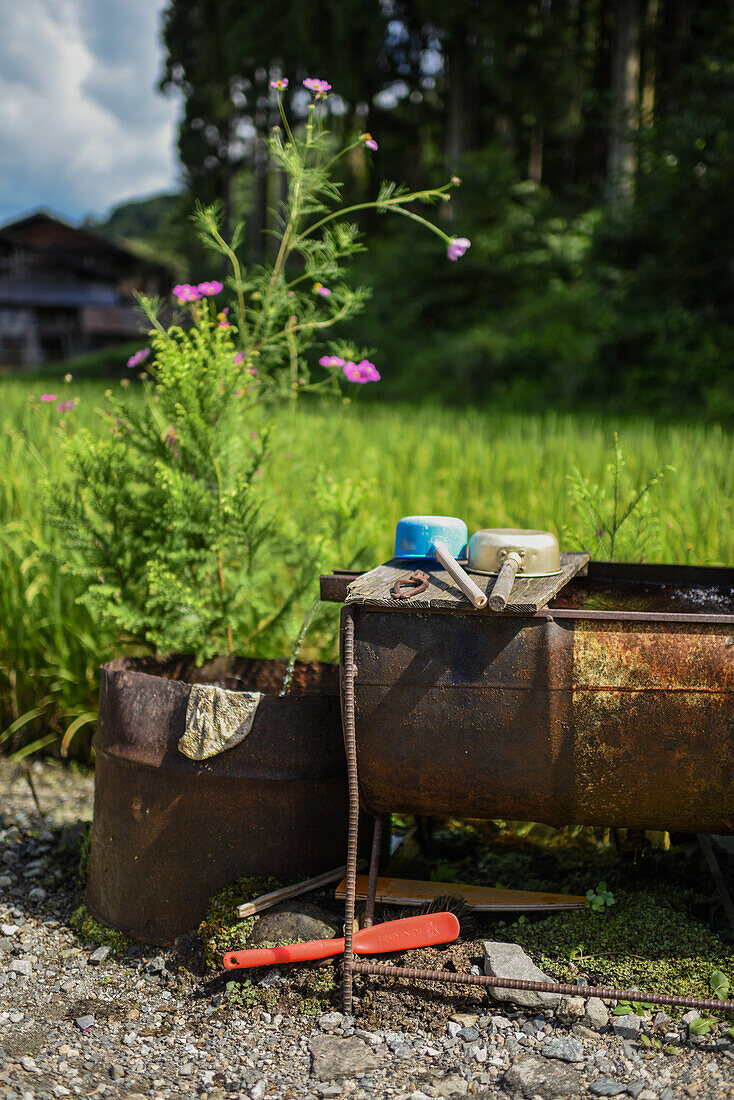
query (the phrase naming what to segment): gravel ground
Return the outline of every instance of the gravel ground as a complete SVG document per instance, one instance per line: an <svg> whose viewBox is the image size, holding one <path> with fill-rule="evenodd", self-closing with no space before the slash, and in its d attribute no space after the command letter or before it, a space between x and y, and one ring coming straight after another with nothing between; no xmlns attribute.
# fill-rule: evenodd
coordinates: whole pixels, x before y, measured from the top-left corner
<svg viewBox="0 0 734 1100"><path fill-rule="evenodd" d="M133 1097L299 1097L408 1098L470 1096L494 1098L629 1096L643 1100L734 1096L734 1047L722 1027L702 1038L689 1037L686 1023L674 1023L662 1012L651 1018L620 1017L610 1026L603 1004L565 997L557 1007L520 1007L494 1001L483 992L416 991L399 982L354 986L358 993L354 1019L332 1011L317 1017L238 1007L226 993L223 976L211 977L203 967L196 937L188 937L163 953L135 945L118 958L79 939L69 920L82 895L76 869L80 839L91 816L93 779L51 763L33 764L32 777L42 817L27 778L6 761L0 761L0 1099L73 1096ZM444 949L442 960L458 967L474 966L481 951L477 943ZM271 973L264 978L274 990L288 985L289 977ZM668 1053L649 1049L640 1039L643 1033L663 1043ZM405 955L412 962L428 958L425 952Z"/></svg>

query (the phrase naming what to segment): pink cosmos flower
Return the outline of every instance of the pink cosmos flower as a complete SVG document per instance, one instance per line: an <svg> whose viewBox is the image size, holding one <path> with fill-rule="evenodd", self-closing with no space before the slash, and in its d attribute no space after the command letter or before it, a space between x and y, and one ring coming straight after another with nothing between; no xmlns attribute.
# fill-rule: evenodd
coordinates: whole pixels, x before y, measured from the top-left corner
<svg viewBox="0 0 734 1100"><path fill-rule="evenodd" d="M447 250L448 260L455 261L464 255L471 245L470 239L465 238L454 238L449 243Z"/></svg>
<svg viewBox="0 0 734 1100"><path fill-rule="evenodd" d="M76 399L72 400L68 400L60 402L58 406L58 411L63 412L69 411L73 410L76 406Z"/></svg>
<svg viewBox="0 0 734 1100"><path fill-rule="evenodd" d="M195 286L188 284L179 284L173 287L173 293L180 303L191 302L198 300L201 297L199 289Z"/></svg>
<svg viewBox="0 0 734 1100"><path fill-rule="evenodd" d="M282 78L281 79L270 81L270 87L275 90L282 91L286 90L288 86L288 78Z"/></svg>
<svg viewBox="0 0 734 1100"><path fill-rule="evenodd" d="M316 78L308 78L303 81L304 87L315 94L317 98L325 97L327 93L331 90L331 85L324 80Z"/></svg>
<svg viewBox="0 0 734 1100"><path fill-rule="evenodd" d="M331 290L329 289L319 282L314 284L313 289L314 293L320 296L325 298L331 296Z"/></svg>
<svg viewBox="0 0 734 1100"><path fill-rule="evenodd" d="M320 365L327 368L340 368L346 365L345 360L338 356L334 355L332 356L322 356L319 361Z"/></svg>
<svg viewBox="0 0 734 1100"><path fill-rule="evenodd" d="M43 394L39 397L41 402L51 403L57 400L57 394Z"/></svg>
<svg viewBox="0 0 734 1100"><path fill-rule="evenodd" d="M222 292L223 288L223 284L216 280L201 282L196 289L201 296L214 296Z"/></svg>
<svg viewBox="0 0 734 1100"><path fill-rule="evenodd" d="M245 353L240 351L240 352L235 353L234 358L234 364L240 365L244 362L245 358Z"/></svg>
<svg viewBox="0 0 734 1100"><path fill-rule="evenodd" d="M372 363L366 359L357 364L351 361L347 362L343 368L343 372L349 381L362 384L368 382L380 380L380 374Z"/></svg>
<svg viewBox="0 0 734 1100"><path fill-rule="evenodd" d="M255 377L258 373L257 369L253 368L247 368L247 373Z"/></svg>
<svg viewBox="0 0 734 1100"><path fill-rule="evenodd" d="M360 136L360 140L364 143L365 147L373 151L377 151L378 145L376 141L372 137L371 133L365 133Z"/></svg>
<svg viewBox="0 0 734 1100"><path fill-rule="evenodd" d="M227 317L229 311L229 307L225 307L224 309L217 314L218 327L225 329L231 328L232 326Z"/></svg>
<svg viewBox="0 0 734 1100"><path fill-rule="evenodd" d="M151 347L147 347L139 350L130 357L127 361L127 368L134 368L139 366L148 359L151 353Z"/></svg>

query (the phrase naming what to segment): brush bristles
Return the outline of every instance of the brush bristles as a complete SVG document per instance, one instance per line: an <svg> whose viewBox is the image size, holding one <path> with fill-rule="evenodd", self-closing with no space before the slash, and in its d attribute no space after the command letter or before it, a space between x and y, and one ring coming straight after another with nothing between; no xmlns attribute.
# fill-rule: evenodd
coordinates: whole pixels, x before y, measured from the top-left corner
<svg viewBox="0 0 734 1100"><path fill-rule="evenodd" d="M450 912L456 917L460 925L460 937L464 940L470 940L474 938L476 930L475 917L473 911L464 898L460 895L443 894L419 906L401 910L397 913L392 913L385 919L397 919L404 917L435 914L441 912Z"/></svg>

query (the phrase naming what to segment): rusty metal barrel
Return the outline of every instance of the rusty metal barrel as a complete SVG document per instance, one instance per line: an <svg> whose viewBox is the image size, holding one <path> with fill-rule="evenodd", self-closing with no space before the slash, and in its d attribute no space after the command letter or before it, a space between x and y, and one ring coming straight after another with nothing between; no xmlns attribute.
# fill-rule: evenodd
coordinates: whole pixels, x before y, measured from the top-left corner
<svg viewBox="0 0 734 1100"><path fill-rule="evenodd" d="M96 741L96 788L86 903L94 915L146 942L163 944L196 927L203 917L209 897L239 876L273 876L281 881L326 871L344 862L347 813L347 783L339 706L337 666L298 662L289 695L277 697L287 662L231 658L218 659L198 669L190 658L114 660L102 668L99 723ZM263 691L251 730L243 742L202 762L189 759L179 751L192 683L214 683L231 690Z"/></svg>
<svg viewBox="0 0 734 1100"><path fill-rule="evenodd" d="M586 577L573 580L542 610L531 616L501 615L468 610L421 612L354 605L355 721L361 803L372 813L400 812L541 821L552 825L580 824L734 834L734 570L591 563Z"/></svg>

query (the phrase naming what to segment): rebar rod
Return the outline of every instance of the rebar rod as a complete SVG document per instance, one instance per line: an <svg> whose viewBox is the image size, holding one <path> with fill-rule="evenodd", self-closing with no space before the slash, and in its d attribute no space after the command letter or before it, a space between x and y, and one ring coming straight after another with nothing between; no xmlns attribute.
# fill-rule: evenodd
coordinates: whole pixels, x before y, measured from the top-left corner
<svg viewBox="0 0 734 1100"><path fill-rule="evenodd" d="M359 799L357 769L354 698L354 623L351 607L344 608L343 650L344 693L343 698L343 719L345 746L347 759L349 803L344 937L345 941L342 976L343 1012L348 1015L351 1011L352 1003L353 969L354 965L353 940L356 893L356 866L359 818Z"/></svg>
<svg viewBox="0 0 734 1100"><path fill-rule="evenodd" d="M409 979L415 981L432 981L462 985L476 985L490 988L513 989L544 993L597 998L604 1000L629 1001L708 1010L734 1012L734 1001L650 993L634 989L624 989L611 987L583 986L567 983L543 982L413 968L392 966L367 962L355 961L352 968L354 972Z"/></svg>

